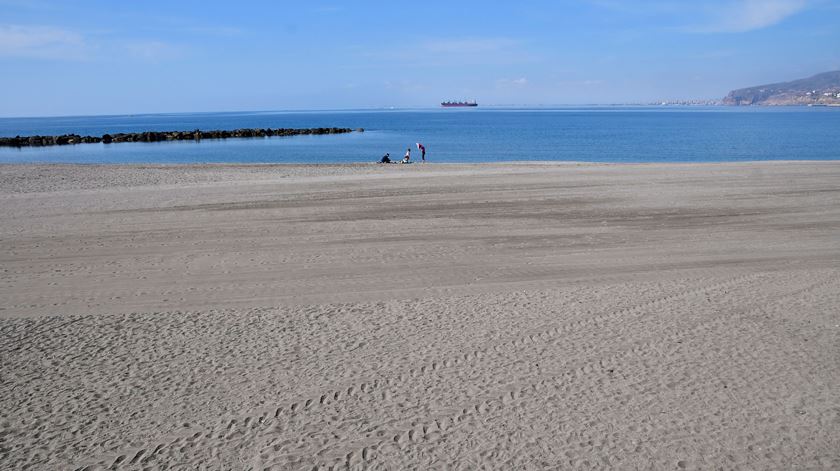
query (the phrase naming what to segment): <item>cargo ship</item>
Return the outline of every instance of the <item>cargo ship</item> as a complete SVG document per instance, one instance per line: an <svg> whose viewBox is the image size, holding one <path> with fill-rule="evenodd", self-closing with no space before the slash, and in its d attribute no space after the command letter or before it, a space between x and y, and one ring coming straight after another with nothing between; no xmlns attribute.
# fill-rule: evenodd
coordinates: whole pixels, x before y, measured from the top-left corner
<svg viewBox="0 0 840 471"><path fill-rule="evenodd" d="M477 102L473 101L445 101L441 103L441 107L476 107L478 106Z"/></svg>

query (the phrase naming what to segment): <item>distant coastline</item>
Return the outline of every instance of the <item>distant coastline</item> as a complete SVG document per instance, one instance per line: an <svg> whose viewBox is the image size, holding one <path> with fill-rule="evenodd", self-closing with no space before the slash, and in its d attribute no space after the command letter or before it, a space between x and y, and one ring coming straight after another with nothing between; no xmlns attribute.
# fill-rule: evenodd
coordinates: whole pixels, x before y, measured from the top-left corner
<svg viewBox="0 0 840 471"><path fill-rule="evenodd" d="M750 87L731 91L724 99L722 103L726 105L743 106L755 105L768 106L840 106L840 71L832 71L815 75L807 78L790 81Z"/></svg>

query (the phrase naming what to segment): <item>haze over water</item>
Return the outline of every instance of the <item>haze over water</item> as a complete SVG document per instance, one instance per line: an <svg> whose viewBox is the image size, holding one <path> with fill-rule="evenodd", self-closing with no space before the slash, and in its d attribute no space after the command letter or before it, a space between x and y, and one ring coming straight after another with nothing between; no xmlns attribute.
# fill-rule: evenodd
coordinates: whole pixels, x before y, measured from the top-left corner
<svg viewBox="0 0 840 471"><path fill-rule="evenodd" d="M824 108L633 107L574 107L545 109L398 110L307 112L198 113L110 116L0 119L0 136L77 134L100 135L107 133L203 129L344 127L364 128L366 132L341 135L307 136L147 143L87 144L38 148L0 148L0 162L115 163L340 163L377 161L385 152L400 158L408 146L416 156L416 141L427 146L429 162L559 161L620 162L702 162L768 160L840 160L840 110Z"/></svg>

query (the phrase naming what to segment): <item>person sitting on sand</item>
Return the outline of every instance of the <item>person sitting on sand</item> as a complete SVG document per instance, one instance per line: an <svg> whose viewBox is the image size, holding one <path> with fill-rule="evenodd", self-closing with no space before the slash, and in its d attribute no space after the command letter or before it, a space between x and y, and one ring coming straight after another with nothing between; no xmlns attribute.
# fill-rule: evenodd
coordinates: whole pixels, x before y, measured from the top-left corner
<svg viewBox="0 0 840 471"><path fill-rule="evenodd" d="M389 153L387 153L381 158L380 163L391 163L390 157Z"/></svg>
<svg viewBox="0 0 840 471"><path fill-rule="evenodd" d="M409 148L407 148L407 150L405 154L402 162L405 163L410 163L410 155L411 149Z"/></svg>

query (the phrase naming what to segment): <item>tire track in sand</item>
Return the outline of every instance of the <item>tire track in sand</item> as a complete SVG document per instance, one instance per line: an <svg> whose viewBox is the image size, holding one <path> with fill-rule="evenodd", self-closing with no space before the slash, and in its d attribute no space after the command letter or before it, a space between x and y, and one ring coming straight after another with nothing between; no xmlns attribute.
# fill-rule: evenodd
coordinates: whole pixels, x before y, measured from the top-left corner
<svg viewBox="0 0 840 471"><path fill-rule="evenodd" d="M652 335L639 342L632 342L622 348L614 349L609 355L564 366L537 381L531 382L510 391L499 391L496 396L468 404L452 414L444 414L427 418L412 426L393 429L386 433L387 437L374 443L352 449L348 453L338 452L343 456L336 461L321 461L314 465L308 465L308 469L324 469L333 470L344 469L364 461L371 461L379 451L387 447L396 447L400 452L407 446L418 445L425 441L440 440L470 423L469 419L476 417L488 418L538 395L543 396L567 387L568 382L579 380L585 377L591 379L594 374L607 379L620 364L651 355L661 354L657 346L663 344L669 345L678 344L697 336L697 330L709 332L722 327L731 320L729 312L722 312L711 319L703 319L690 328L678 328L665 336ZM736 314L741 319L763 311L764 306L786 299L796 298L835 282L840 276L834 275L828 278L762 302Z"/></svg>
<svg viewBox="0 0 840 471"><path fill-rule="evenodd" d="M519 350L538 342L547 342L564 332L588 326L597 326L627 315L642 316L647 308L683 297L710 291L724 290L748 280L768 276L764 273L737 276L721 282L683 290L630 306L568 323L558 322L545 325L533 333L500 342L493 342L479 349L459 355L445 358L428 359L421 366L402 373L386 376L340 389L331 389L313 397L301 399L262 413L232 420L220 426L178 437L151 446L141 447L130 453L120 454L115 458L100 460L97 464L115 469L127 465L138 465L150 462L156 456L171 450L185 451L199 444L200 440L213 437L229 439L241 432L254 432L266 429L276 418L305 412L312 413L318 410L319 406L361 395L374 395L384 386L392 387L410 378L425 375L439 376L446 370L506 354L498 352L500 346L509 346ZM493 356L487 356L492 350Z"/></svg>

